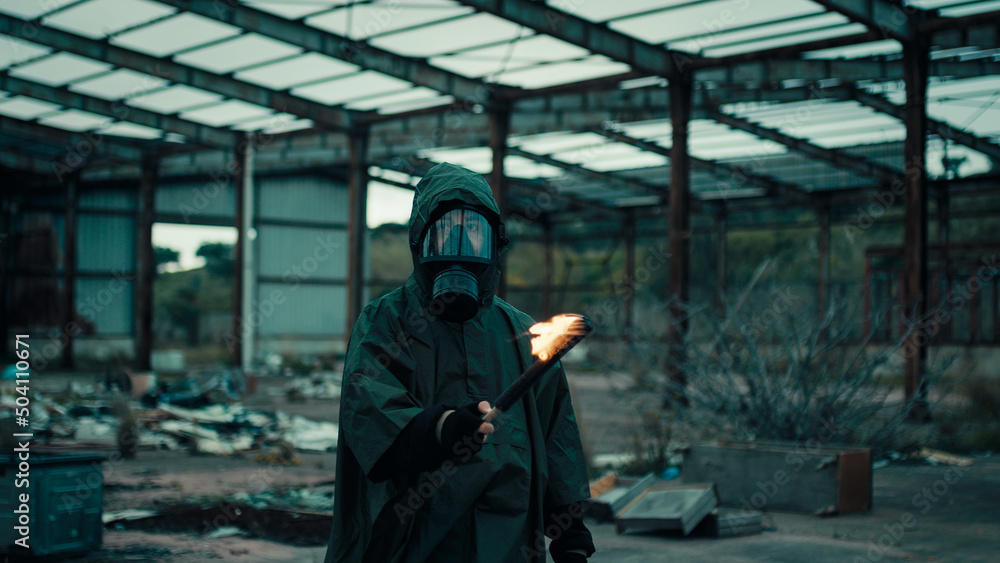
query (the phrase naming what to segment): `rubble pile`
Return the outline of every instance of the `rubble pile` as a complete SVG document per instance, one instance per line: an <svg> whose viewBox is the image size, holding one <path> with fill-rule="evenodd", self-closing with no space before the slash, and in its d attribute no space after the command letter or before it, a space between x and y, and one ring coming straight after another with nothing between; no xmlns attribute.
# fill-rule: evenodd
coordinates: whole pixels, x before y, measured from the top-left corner
<svg viewBox="0 0 1000 563"><path fill-rule="evenodd" d="M96 383L69 382L64 390L44 394L35 391L30 429L39 443L55 448L123 447L122 440L138 441L138 449L176 450L209 455L228 455L257 452L285 463L295 463L294 451L336 452L338 427L336 423L310 420L298 415L249 409L240 402L248 391L247 381L238 370L219 369L189 372L185 377L167 382L158 382L154 373L134 373L127 370L114 374L106 373L103 381ZM340 383L331 372L293 378L282 393L295 393L305 398L339 398ZM0 388L0 417L14 407L15 396L4 386ZM122 428L134 424L135 428Z"/></svg>

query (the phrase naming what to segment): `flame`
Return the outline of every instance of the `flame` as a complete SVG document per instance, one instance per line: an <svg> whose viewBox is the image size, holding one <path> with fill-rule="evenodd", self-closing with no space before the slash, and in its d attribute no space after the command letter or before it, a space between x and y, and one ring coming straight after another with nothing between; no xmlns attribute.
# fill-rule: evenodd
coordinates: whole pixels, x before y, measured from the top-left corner
<svg viewBox="0 0 1000 563"><path fill-rule="evenodd" d="M529 332L536 335L531 340L532 353L544 362L557 353L562 346L573 336L584 333L582 317L572 314L562 314L552 317L549 321L536 323L529 328Z"/></svg>

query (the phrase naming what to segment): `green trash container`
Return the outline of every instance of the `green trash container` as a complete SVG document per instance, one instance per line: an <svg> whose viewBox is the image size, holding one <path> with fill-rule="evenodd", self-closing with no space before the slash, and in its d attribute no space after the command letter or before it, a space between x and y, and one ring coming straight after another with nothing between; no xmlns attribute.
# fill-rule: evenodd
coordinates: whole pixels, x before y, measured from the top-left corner
<svg viewBox="0 0 1000 563"><path fill-rule="evenodd" d="M96 455L68 455L38 454L30 452L26 461L10 454L0 455L0 551L15 555L41 556L80 553L100 548L102 542L103 462L106 458Z"/></svg>

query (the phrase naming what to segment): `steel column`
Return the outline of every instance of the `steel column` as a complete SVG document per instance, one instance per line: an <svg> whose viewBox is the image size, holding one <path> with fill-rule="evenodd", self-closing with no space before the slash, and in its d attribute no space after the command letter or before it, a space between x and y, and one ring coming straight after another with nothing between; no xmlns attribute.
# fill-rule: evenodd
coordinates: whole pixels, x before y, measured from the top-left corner
<svg viewBox="0 0 1000 563"><path fill-rule="evenodd" d="M490 147L492 152L492 159L491 184L500 214L501 221L506 221L508 217L508 181L504 169L504 162L507 151L507 139L509 135L511 114L509 105L502 102L496 102L496 107L489 112ZM500 264L501 270L501 275L496 293L500 298L506 298L507 288L507 279L505 261Z"/></svg>
<svg viewBox="0 0 1000 563"><path fill-rule="evenodd" d="M904 174L905 196L904 270L905 282L904 304L909 323L920 323L927 308L927 179L925 162L927 122L926 109L926 94L928 81L929 49L927 43L919 38L904 45L904 76L906 87L906 110L905 123L907 131L904 147L906 164ZM918 327L910 333L905 346L904 390L909 406L908 417L912 420L925 420L929 418L926 383L924 379L924 367L927 355L927 338Z"/></svg>
<svg viewBox="0 0 1000 563"><path fill-rule="evenodd" d="M635 290L635 274L636 270L635 259L636 231L636 216L631 210L626 213L623 223L623 235L625 250L623 296L624 321L623 330L623 339L627 342L631 341L633 330L633 310Z"/></svg>
<svg viewBox="0 0 1000 563"><path fill-rule="evenodd" d="M716 298L716 314L722 319L726 313L726 296L727 286L726 279L727 271L728 225L728 213L726 207L722 205L716 215L716 239L715 258Z"/></svg>
<svg viewBox="0 0 1000 563"><path fill-rule="evenodd" d="M73 350L74 338L80 329L75 320L75 289L77 265L77 233L79 201L79 170L67 175L64 180L66 205L64 223L64 233L65 239L63 259L63 331L64 343L61 358L61 366L65 368L72 368L74 363L73 358Z"/></svg>
<svg viewBox="0 0 1000 563"><path fill-rule="evenodd" d="M817 309L818 318L823 319L827 312L830 303L829 290L831 274L830 269L830 244L831 240L830 229L830 208L826 203L817 208L817 214L819 230L817 243L818 251Z"/></svg>
<svg viewBox="0 0 1000 563"><path fill-rule="evenodd" d="M11 231L11 218L14 205L12 196L6 195L0 201L0 355L6 357L8 352L9 320L8 298L10 269L8 265L11 253L10 249L14 242Z"/></svg>
<svg viewBox="0 0 1000 563"><path fill-rule="evenodd" d="M236 193L235 214L234 226L237 233L237 237L234 248L234 256L232 290L232 339L230 345L230 352L233 365L242 365L243 334L242 311L242 305L244 293L243 276L243 264L246 246L248 239L244 227L246 195L244 183L245 167L238 165L233 175L233 187ZM246 142L240 142L234 149L234 161L240 164L245 163Z"/></svg>
<svg viewBox="0 0 1000 563"><path fill-rule="evenodd" d="M257 271L253 241L247 236L256 224L256 194L254 174L256 153L255 146L251 141L252 136L248 134L246 141L240 145L241 149L236 153L240 170L240 183L238 187L243 196L240 230L243 232L244 239L240 273L242 300L240 306L240 314L244 322L238 337L241 341L240 365L246 374L251 368L255 350L257 324L250 321L254 312L254 304L257 293Z"/></svg>
<svg viewBox="0 0 1000 563"><path fill-rule="evenodd" d="M145 154L141 162L141 174L139 188L139 204L137 222L137 251L135 299L136 323L134 328L136 340L135 349L135 367L139 370L151 370L153 294L152 287L155 265L152 242L152 229L154 212L155 190L159 164L157 155Z"/></svg>
<svg viewBox="0 0 1000 563"><path fill-rule="evenodd" d="M543 237L544 255L544 262L542 304L543 318L549 318L553 315L552 306L553 253L553 226L547 215L542 215L541 221Z"/></svg>
<svg viewBox="0 0 1000 563"><path fill-rule="evenodd" d="M348 340L354 324L364 305L365 271L364 265L365 255L365 244L367 233L367 191L368 186L367 159L368 142L370 129L363 126L353 129L349 136L349 188L350 192L349 227L349 253L347 325L345 335Z"/></svg>
<svg viewBox="0 0 1000 563"><path fill-rule="evenodd" d="M668 337L670 360L668 371L675 396L668 397L668 401L678 402L684 406L688 403L683 391L687 379L683 367L686 355L685 340L688 328L689 274L690 202L690 160L688 152L688 130L691 111L692 89L691 77L687 72L670 79L669 85L672 143L670 160L669 213L668 233L669 245L670 324Z"/></svg>

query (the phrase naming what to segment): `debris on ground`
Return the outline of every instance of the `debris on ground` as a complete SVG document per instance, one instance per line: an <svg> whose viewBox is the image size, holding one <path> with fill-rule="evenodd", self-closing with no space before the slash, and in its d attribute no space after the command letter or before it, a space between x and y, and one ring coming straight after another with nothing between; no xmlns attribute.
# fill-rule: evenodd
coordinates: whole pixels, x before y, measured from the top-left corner
<svg viewBox="0 0 1000 563"><path fill-rule="evenodd" d="M132 446L141 449L188 451L195 454L226 455L257 452L266 458L288 465L296 463L294 450L318 452L337 451L338 426L334 423L310 420L302 416L249 410L239 400L248 391L247 380L239 369L194 370L169 381L161 380L152 372L144 373L107 370L100 385L90 385L74 382L61 392L46 396L36 392L32 400L31 429L40 443L52 448L121 447L123 435L129 437ZM294 377L287 385L307 398L339 398L339 379L330 372L317 372L308 377ZM0 395L0 411L14 409L15 397L3 391Z"/></svg>

